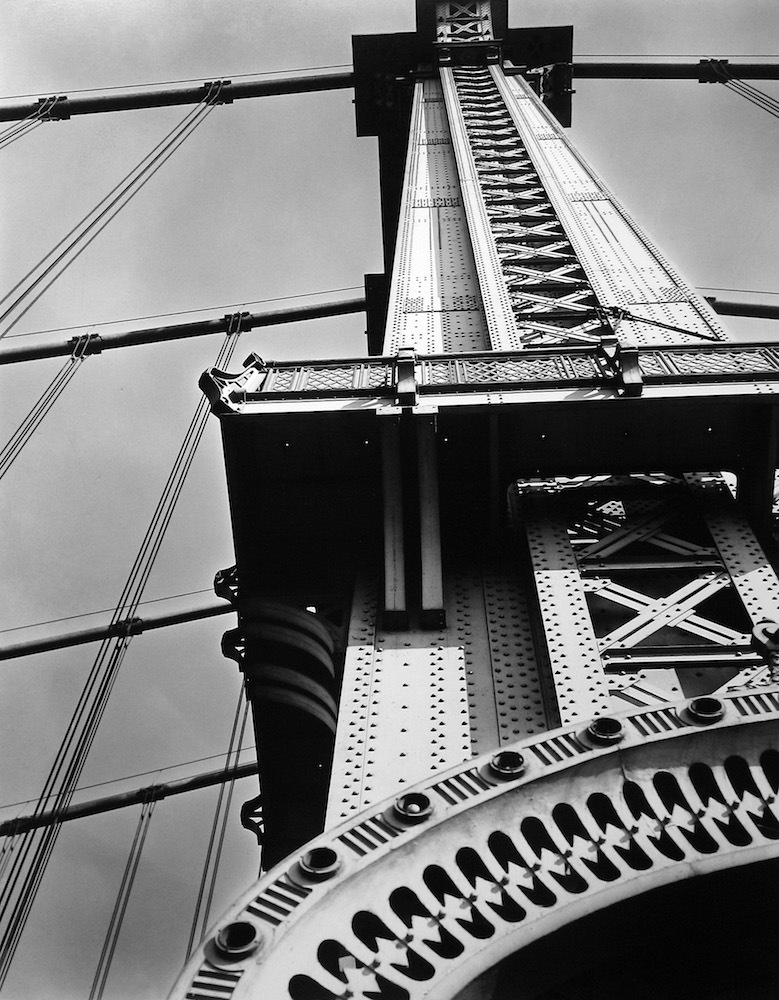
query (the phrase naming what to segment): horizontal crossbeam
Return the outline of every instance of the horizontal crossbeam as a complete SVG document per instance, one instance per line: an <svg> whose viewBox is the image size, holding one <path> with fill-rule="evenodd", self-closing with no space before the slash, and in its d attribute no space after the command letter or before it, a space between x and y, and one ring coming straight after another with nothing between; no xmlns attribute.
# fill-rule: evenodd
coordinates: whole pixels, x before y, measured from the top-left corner
<svg viewBox="0 0 779 1000"><path fill-rule="evenodd" d="M161 783L69 806L63 810L43 812L36 815L22 816L0 823L0 836L13 836L30 830L144 803L155 801L194 790L258 774L258 763L254 761L228 768L223 768L165 783Z"/></svg>
<svg viewBox="0 0 779 1000"><path fill-rule="evenodd" d="M78 115L201 103L210 84L184 88L151 90L135 89L131 91L114 92L109 95L75 97L57 96L43 117L50 120L63 120ZM350 88L354 86L354 74L350 71L267 80L263 79L237 82L223 81L219 97L219 103L229 103L240 99ZM40 101L31 103L0 105L0 121L22 120L40 113ZM40 100L50 102L53 98L47 97Z"/></svg>
<svg viewBox="0 0 779 1000"><path fill-rule="evenodd" d="M83 335L88 337L86 345L79 353L86 355L98 353L111 349L236 331L239 317L241 333L254 328L285 324L332 316L365 312L366 304L364 297L328 302L307 306L299 306L253 314L248 313L227 315L223 318L119 332ZM45 358L70 355L78 338L45 343L26 343L0 348L0 365Z"/></svg>
<svg viewBox="0 0 779 1000"><path fill-rule="evenodd" d="M734 64L724 60L702 60L697 63L663 62L609 62L603 61L575 62L572 67L573 77L579 79L684 79L715 83L721 82L715 71L714 67L722 62L726 63L729 74L738 79L750 79L771 80L779 79L779 63L748 63Z"/></svg>
<svg viewBox="0 0 779 1000"><path fill-rule="evenodd" d="M0 103L0 121L16 121L40 115L42 103L49 105L41 116L45 120L63 120L80 115L199 103L205 97L204 85L184 88L146 90L136 89L97 96L69 97L62 95L47 96L24 104ZM702 82L721 82L710 67L715 64L707 60L700 63L633 62L612 62L598 61L572 64L574 78L627 79L687 79ZM220 103L229 103L241 99L352 88L356 82L354 72L347 71L269 80L265 79L236 82L224 81L219 98ZM752 63L736 64L727 62L727 70L731 77L737 79L779 79L779 63ZM505 75L510 75L512 71L508 66Z"/></svg>
<svg viewBox="0 0 779 1000"><path fill-rule="evenodd" d="M179 612L148 616L144 618L128 618L120 620L112 625L71 631L35 640L31 640L0 647L0 660L6 660L98 641L123 635L134 635L143 632L230 613L235 611L234 606L220 601Z"/></svg>

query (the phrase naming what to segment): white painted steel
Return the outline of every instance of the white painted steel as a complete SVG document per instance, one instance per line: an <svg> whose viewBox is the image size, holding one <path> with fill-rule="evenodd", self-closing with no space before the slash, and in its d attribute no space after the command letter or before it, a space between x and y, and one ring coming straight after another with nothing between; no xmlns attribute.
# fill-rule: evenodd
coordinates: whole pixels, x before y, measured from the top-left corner
<svg viewBox="0 0 779 1000"><path fill-rule="evenodd" d="M462 194L481 291L489 336L489 347L495 350L508 350L520 348L522 344L516 325L496 245L491 232L490 223L467 134L452 71L449 67L440 67L440 74Z"/></svg>
<svg viewBox="0 0 779 1000"><path fill-rule="evenodd" d="M529 507L523 515L537 602L560 721L564 725L578 720L608 713L611 709L607 680L603 671L599 648L586 600L583 583L569 538L565 518L558 512L554 513Z"/></svg>
<svg viewBox="0 0 779 1000"><path fill-rule="evenodd" d="M777 804L770 771L779 749L779 690L776 685L759 692L722 698L723 719L707 726L695 722L687 702L619 714L623 736L615 748L595 746L580 724L513 745L525 762L525 774L503 783L489 776L489 755L423 781L413 789L419 803L430 802L432 814L418 824L398 822L391 798L333 828L263 877L212 928L170 995L176 1000L273 998L299 1000L313 996L368 998L384 994L383 982L411 1000L449 1000L486 969L541 937L613 903L680 880L778 857ZM254 929L259 947L246 957L221 958L215 947L215 934L235 921ZM298 861L313 850L338 860L330 878L307 879ZM701 793L701 770L707 777L709 795Z"/></svg>
<svg viewBox="0 0 779 1000"><path fill-rule="evenodd" d="M617 326L617 336L624 344L655 345L729 339L712 309L646 236L571 144L557 122L520 76L504 77L501 67L491 66L490 72L508 107L570 241L602 305L622 308L635 315L678 327L691 333L674 332L625 319Z"/></svg>
<svg viewBox="0 0 779 1000"><path fill-rule="evenodd" d="M475 264L466 222L448 122L438 81L426 80L415 83L410 134L383 352L394 356L401 347L412 347L418 352L425 353L485 350L489 348Z"/></svg>

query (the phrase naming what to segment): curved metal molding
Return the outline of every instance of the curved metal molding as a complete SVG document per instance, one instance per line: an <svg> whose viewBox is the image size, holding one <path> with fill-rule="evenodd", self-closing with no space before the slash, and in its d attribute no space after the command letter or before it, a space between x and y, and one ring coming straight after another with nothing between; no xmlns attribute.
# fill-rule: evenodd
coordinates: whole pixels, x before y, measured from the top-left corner
<svg viewBox="0 0 779 1000"><path fill-rule="evenodd" d="M418 1000L446 1000L502 958L586 914L676 880L764 860L779 854L779 685L718 698L710 697L566 727L460 765L333 829L260 879L214 928L172 991L171 998L266 997L294 1000Z"/></svg>

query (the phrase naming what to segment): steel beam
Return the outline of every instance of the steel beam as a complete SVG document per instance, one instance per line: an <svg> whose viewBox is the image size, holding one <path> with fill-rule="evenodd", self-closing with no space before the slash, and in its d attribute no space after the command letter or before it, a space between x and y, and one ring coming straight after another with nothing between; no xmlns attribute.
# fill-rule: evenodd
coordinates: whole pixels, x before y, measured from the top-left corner
<svg viewBox="0 0 779 1000"><path fill-rule="evenodd" d="M83 334L89 338L82 354L89 355L116 348L135 346L228 332L235 320L235 314L228 314L222 318L111 333L95 334ZM252 314L246 313L239 314L241 321L240 328L241 332L254 328L278 325L334 316L364 312L367 300L363 297L341 301L332 301L309 306L296 306ZM46 343L27 343L0 348L0 365L52 357L70 355L80 337L73 337L68 340ZM85 324L84 331L90 330L90 326Z"/></svg>
<svg viewBox="0 0 779 1000"><path fill-rule="evenodd" d="M153 615L142 618L135 617L122 619L112 625L76 630L36 640L31 640L0 647L0 660L6 660L98 641L123 635L135 635L143 632L230 613L236 610L229 604L218 602L204 605L184 611L168 614Z"/></svg>
<svg viewBox="0 0 779 1000"><path fill-rule="evenodd" d="M183 88L152 90L136 90L97 96L72 97L56 96L51 110L43 115L44 120L61 120L80 115L168 106L195 104L202 101L213 85L207 84ZM354 74L350 71L270 80L266 79L235 82L224 80L219 95L219 103L230 103L240 99L350 88L354 86ZM41 104L53 99L42 98L32 103L0 105L0 121L14 121L36 116L41 110Z"/></svg>
<svg viewBox="0 0 779 1000"><path fill-rule="evenodd" d="M403 509L399 419L393 416L383 417L381 425L383 505L384 567L384 610L385 622L397 620L398 624L406 624L406 600Z"/></svg>
<svg viewBox="0 0 779 1000"><path fill-rule="evenodd" d="M226 769L222 768L166 783L157 783L141 788L69 806L64 809L23 816L0 823L0 836L14 836L34 829L153 801L256 774L258 773L258 763L254 761Z"/></svg>
<svg viewBox="0 0 779 1000"><path fill-rule="evenodd" d="M203 100L208 84L185 88L150 90L141 89L98 96L70 97L61 94L55 100L52 111L46 113L45 119L61 120L80 115L199 103ZM699 63L616 62L595 61L572 64L573 77L580 79L689 79L704 82L720 82ZM236 83L225 81L220 96L222 103L249 98L352 88L355 82L354 72L349 71L271 80L251 80ZM738 79L779 80L779 63L726 63L729 74ZM0 104L0 121L16 121L38 115L42 103L52 98L41 98L22 104Z"/></svg>
<svg viewBox="0 0 779 1000"><path fill-rule="evenodd" d="M779 306L767 304L728 300L721 300L714 297L707 297L707 300L715 312L721 315L740 316L778 320L779 316Z"/></svg>
<svg viewBox="0 0 779 1000"><path fill-rule="evenodd" d="M779 63L731 63L726 60L704 60L698 63L660 62L617 62L597 61L582 63L573 63L572 70L574 78L581 79L681 79L696 80L700 82L722 82L711 67L718 62L724 62L730 75L738 79L751 79L772 80L779 79Z"/></svg>
<svg viewBox="0 0 779 1000"><path fill-rule="evenodd" d="M440 627L445 621L442 568L438 478L435 415L423 415L416 421L420 518L421 590L422 627Z"/></svg>

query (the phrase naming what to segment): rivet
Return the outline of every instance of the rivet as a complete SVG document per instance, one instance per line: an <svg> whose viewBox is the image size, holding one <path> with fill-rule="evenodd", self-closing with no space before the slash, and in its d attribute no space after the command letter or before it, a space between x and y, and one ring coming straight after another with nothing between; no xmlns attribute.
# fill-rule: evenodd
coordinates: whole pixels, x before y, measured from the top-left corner
<svg viewBox="0 0 779 1000"><path fill-rule="evenodd" d="M423 822L431 816L433 807L430 799L426 794L418 792L409 792L397 798L394 803L393 808L395 814L406 822L415 824Z"/></svg>
<svg viewBox="0 0 779 1000"><path fill-rule="evenodd" d="M703 696L692 700L688 706L689 713L695 721L707 724L711 724L719 721L724 717L725 711L725 705L720 699L709 696Z"/></svg>
<svg viewBox="0 0 779 1000"><path fill-rule="evenodd" d="M262 940L261 932L256 925L248 921L243 920L227 924L218 931L214 939L215 947L220 954L234 958L242 958L247 957L257 951Z"/></svg>
<svg viewBox="0 0 779 1000"><path fill-rule="evenodd" d="M609 744L618 742L624 738L624 729L620 720L607 717L601 717L593 720L587 728L587 733L594 742L601 744Z"/></svg>
<svg viewBox="0 0 779 1000"><path fill-rule="evenodd" d="M323 881L332 877L341 866L341 861L336 851L329 847L317 847L308 851L300 858L299 863L301 870L311 878L317 881Z"/></svg>
<svg viewBox="0 0 779 1000"><path fill-rule="evenodd" d="M504 779L516 778L522 775L525 769L525 761L523 755L516 751L507 750L495 754L490 760L488 766L491 773L495 776Z"/></svg>

